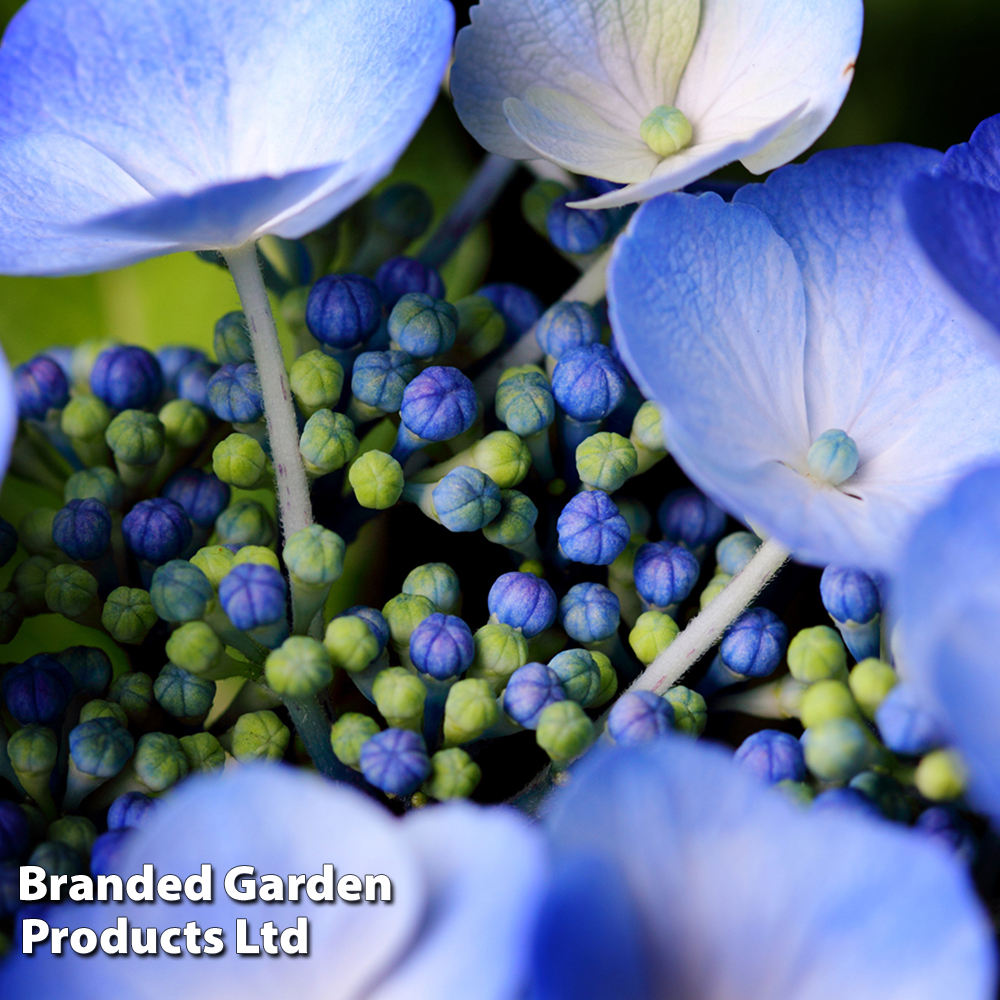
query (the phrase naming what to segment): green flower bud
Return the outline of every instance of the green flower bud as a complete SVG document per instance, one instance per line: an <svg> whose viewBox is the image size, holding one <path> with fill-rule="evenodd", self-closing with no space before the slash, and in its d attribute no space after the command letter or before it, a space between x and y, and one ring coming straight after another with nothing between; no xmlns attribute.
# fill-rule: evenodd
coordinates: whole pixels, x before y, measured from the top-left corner
<svg viewBox="0 0 1000 1000"><path fill-rule="evenodd" d="M80 711L79 722L81 724L95 719L108 718L117 722L123 729L127 728L129 721L124 709L118 704L101 699L93 699L83 705Z"/></svg>
<svg viewBox="0 0 1000 1000"><path fill-rule="evenodd" d="M937 749L925 755L917 766L914 776L914 781L919 792L930 801L948 801L958 798L964 793L967 782L967 767L958 752L952 749Z"/></svg>
<svg viewBox="0 0 1000 1000"><path fill-rule="evenodd" d="M782 793L793 803L801 807L806 808L812 804L815 794L811 786L804 782L797 782L790 779L786 779L777 783L774 787Z"/></svg>
<svg viewBox="0 0 1000 1000"><path fill-rule="evenodd" d="M299 530L289 537L284 546L283 557L289 572L294 579L313 587L327 586L339 579L342 573L346 547L342 538L334 532L315 524Z"/></svg>
<svg viewBox="0 0 1000 1000"><path fill-rule="evenodd" d="M108 694L108 700L119 705L127 714L130 726L140 726L148 716L154 700L152 678L147 674L139 672L127 672L121 674L112 681Z"/></svg>
<svg viewBox="0 0 1000 1000"><path fill-rule="evenodd" d="M51 823L48 828L47 839L51 842L63 843L77 853L81 858L86 859L90 857L92 846L98 835L97 829L92 821L82 816L65 816Z"/></svg>
<svg viewBox="0 0 1000 1000"><path fill-rule="evenodd" d="M38 776L47 779L57 762L59 746L55 733L49 728L34 723L23 727L10 736L7 745L7 754L11 764L18 775Z"/></svg>
<svg viewBox="0 0 1000 1000"><path fill-rule="evenodd" d="M495 695L487 680L479 678L465 678L454 683L449 690L445 705L443 732L445 746L452 746L476 739L499 720L499 710Z"/></svg>
<svg viewBox="0 0 1000 1000"><path fill-rule="evenodd" d="M242 433L231 433L214 448L212 455L213 472L222 482L234 487L244 489L254 489L261 485L267 473L267 458L261 444L254 438Z"/></svg>
<svg viewBox="0 0 1000 1000"><path fill-rule="evenodd" d="M420 622L436 611L435 605L426 597L420 594L411 594L401 593L386 603L382 610L390 629L392 640L396 648L408 648L411 634Z"/></svg>
<svg viewBox="0 0 1000 1000"><path fill-rule="evenodd" d="M464 345L473 358L484 357L502 344L506 333L506 323L492 302L484 296L472 295L459 300L454 304L458 315L457 342Z"/></svg>
<svg viewBox="0 0 1000 1000"><path fill-rule="evenodd" d="M64 489L64 501L68 503L74 499L98 499L110 510L120 511L124 500L124 488L120 478L113 470L105 466L95 466L72 474L67 480Z"/></svg>
<svg viewBox="0 0 1000 1000"><path fill-rule="evenodd" d="M111 421L111 413L103 401L92 395L80 395L71 399L60 413L60 425L63 432L68 438L86 441L101 440Z"/></svg>
<svg viewBox="0 0 1000 1000"><path fill-rule="evenodd" d="M391 727L414 730L419 732L422 723L427 689L425 683L418 677L402 667L390 667L380 672L374 681L372 693L376 706Z"/></svg>
<svg viewBox="0 0 1000 1000"><path fill-rule="evenodd" d="M857 469L859 454L856 442L842 430L832 429L822 433L811 446L807 455L809 475L820 482L835 486L839 485L851 477Z"/></svg>
<svg viewBox="0 0 1000 1000"><path fill-rule="evenodd" d="M702 592L699 597L699 603L700 609L703 609L723 591L733 577L725 573L716 573Z"/></svg>
<svg viewBox="0 0 1000 1000"><path fill-rule="evenodd" d="M46 605L51 612L63 615L72 620L76 620L86 615L98 602L98 584L95 577L77 564L60 564L50 569L46 577L45 592Z"/></svg>
<svg viewBox="0 0 1000 1000"><path fill-rule="evenodd" d="M216 737L206 731L181 737L179 741L188 763L189 773L212 773L219 772L225 767L226 755L224 750Z"/></svg>
<svg viewBox="0 0 1000 1000"><path fill-rule="evenodd" d="M44 869L47 876L57 875L72 876L83 874L85 867L85 862L72 848L61 842L46 840L36 846L28 860L28 864L40 866Z"/></svg>
<svg viewBox="0 0 1000 1000"><path fill-rule="evenodd" d="M341 468L357 455L359 448L353 422L344 414L321 408L310 416L300 438L299 447L307 472L316 476L323 475Z"/></svg>
<svg viewBox="0 0 1000 1000"><path fill-rule="evenodd" d="M635 447L629 440L619 434L608 432L599 432L585 439L576 449L576 467L582 483L610 494L620 489L628 479L637 473L638 459Z"/></svg>
<svg viewBox="0 0 1000 1000"><path fill-rule="evenodd" d="M870 718L874 718L875 713L888 693L895 685L898 679L894 669L888 664L876 658L867 658L859 663L850 671L849 682L850 689L862 711Z"/></svg>
<svg viewBox="0 0 1000 1000"><path fill-rule="evenodd" d="M171 634L166 644L166 653L170 661L179 667L196 675L207 674L219 664L224 650L223 644L214 631L204 621L192 621L183 624Z"/></svg>
<svg viewBox="0 0 1000 1000"><path fill-rule="evenodd" d="M405 578L401 593L413 595L422 595L428 598L439 612L446 614L456 614L461 598L460 582L457 573L447 564L439 562L421 565L413 569Z"/></svg>
<svg viewBox="0 0 1000 1000"><path fill-rule="evenodd" d="M245 314L241 311L232 311L225 314L216 322L213 333L213 347L216 357L220 364L240 364L254 361L253 347Z"/></svg>
<svg viewBox="0 0 1000 1000"><path fill-rule="evenodd" d="M73 350L70 363L73 381L81 392L89 392L89 384L91 371L98 356L109 348L118 346L115 340L107 339L88 339L77 344Z"/></svg>
<svg viewBox="0 0 1000 1000"><path fill-rule="evenodd" d="M481 770L465 750L456 747L439 751L431 757L431 774L422 788L427 795L440 801L468 798L479 784L482 774Z"/></svg>
<svg viewBox="0 0 1000 1000"><path fill-rule="evenodd" d="M531 466L531 456L529 448L519 436L507 430L498 430L488 434L475 444L472 450L473 465L492 479L501 490L511 489L523 481Z"/></svg>
<svg viewBox="0 0 1000 1000"><path fill-rule="evenodd" d="M176 399L168 402L159 410L158 417L164 428L165 440L171 445L179 449L195 448L204 438L209 428L208 416L202 409L192 402L184 399Z"/></svg>
<svg viewBox="0 0 1000 1000"><path fill-rule="evenodd" d="M290 731L281 721L275 713L269 710L264 710L243 714L237 721L233 731L232 752L236 759L241 762L258 759L276 761L282 759L290 739Z"/></svg>
<svg viewBox="0 0 1000 1000"><path fill-rule="evenodd" d="M13 591L0 592L0 644L6 644L13 640L25 618L25 609L19 597Z"/></svg>
<svg viewBox="0 0 1000 1000"><path fill-rule="evenodd" d="M246 545L239 549L233 556L232 566L246 563L271 566L272 568L280 570L280 562L275 552L269 548L257 545Z"/></svg>
<svg viewBox="0 0 1000 1000"><path fill-rule="evenodd" d="M467 676L487 680L496 696L500 694L513 673L528 662L528 642L521 631L501 623L488 623L474 633L475 657Z"/></svg>
<svg viewBox="0 0 1000 1000"><path fill-rule="evenodd" d="M584 649L574 648L561 651L549 661L548 667L556 673L560 680L567 697L585 706L589 706L599 693L601 686L601 676L600 669L590 652Z"/></svg>
<svg viewBox="0 0 1000 1000"><path fill-rule="evenodd" d="M43 556L30 556L17 566L12 577L11 587L20 600L26 615L44 614L47 610L45 599L45 588L48 572L54 565L51 559Z"/></svg>
<svg viewBox="0 0 1000 1000"><path fill-rule="evenodd" d="M677 623L669 615L652 609L640 615L629 636L630 646L640 662L647 666L674 641L679 631Z"/></svg>
<svg viewBox="0 0 1000 1000"><path fill-rule="evenodd" d="M662 429L662 417L659 408L654 401L645 401L640 407L634 418L630 437L633 444L655 453L661 453L666 452L667 448Z"/></svg>
<svg viewBox="0 0 1000 1000"><path fill-rule="evenodd" d="M335 755L339 761L347 766L358 769L361 749L365 742L380 731L378 723L373 719L361 713L349 712L341 716L334 724L331 731L331 744Z"/></svg>
<svg viewBox="0 0 1000 1000"><path fill-rule="evenodd" d="M402 468L397 460L385 452L372 450L360 456L350 467L348 477L358 502L362 507L379 510L387 509L395 505L400 499L405 481Z"/></svg>
<svg viewBox="0 0 1000 1000"><path fill-rule="evenodd" d="M662 157L668 157L687 147L693 139L693 128L686 116L678 108L662 105L655 108L645 117L640 125L640 137L653 152Z"/></svg>
<svg viewBox="0 0 1000 1000"><path fill-rule="evenodd" d="M340 398L344 381L344 372L340 362L319 350L312 350L298 357L291 367L289 374L290 387L303 415L308 418L321 409L333 410Z"/></svg>
<svg viewBox="0 0 1000 1000"><path fill-rule="evenodd" d="M594 708L603 706L614 697L618 689L618 677L609 657L597 650L591 650L591 655L600 670L600 686L597 694L589 703L588 707Z"/></svg>
<svg viewBox="0 0 1000 1000"><path fill-rule="evenodd" d="M362 618L352 615L346 615L333 619L327 626L324 639L324 645L333 667L340 667L351 673L358 673L367 668L380 652L378 639L372 632L369 626Z"/></svg>
<svg viewBox="0 0 1000 1000"><path fill-rule="evenodd" d="M118 463L133 466L146 466L155 464L163 455L166 438L164 426L155 415L141 410L124 410L112 419L105 432L105 439Z"/></svg>
<svg viewBox="0 0 1000 1000"><path fill-rule="evenodd" d="M852 719L834 717L805 731L803 742L807 767L817 778L827 781L847 781L876 762L878 757L877 744L861 724Z"/></svg>
<svg viewBox="0 0 1000 1000"><path fill-rule="evenodd" d="M215 526L219 544L252 545L271 546L276 539L276 527L271 514L258 502L248 499L242 499L233 503L217 517Z"/></svg>
<svg viewBox="0 0 1000 1000"><path fill-rule="evenodd" d="M537 506L525 495L517 490L501 490L501 510L494 519L482 529L485 538L490 542L508 547L517 547L532 539L538 514Z"/></svg>
<svg viewBox="0 0 1000 1000"><path fill-rule="evenodd" d="M222 544L200 548L189 561L203 572L216 591L220 582L232 568L234 561L234 554Z"/></svg>
<svg viewBox="0 0 1000 1000"><path fill-rule="evenodd" d="M150 586L150 600L158 616L168 622L180 623L202 619L213 599L213 589L205 574L193 563L183 560L172 560L156 568L152 576Z"/></svg>
<svg viewBox="0 0 1000 1000"><path fill-rule="evenodd" d="M102 625L117 642L127 644L139 644L144 640L158 619L147 591L138 588L118 587L108 595L101 616Z"/></svg>
<svg viewBox="0 0 1000 1000"><path fill-rule="evenodd" d="M23 517L18 527L18 539L23 547L32 555L57 556L60 551L53 540L53 522L57 513L54 509L44 507L32 510Z"/></svg>
<svg viewBox="0 0 1000 1000"><path fill-rule="evenodd" d="M847 684L838 680L823 680L810 685L802 695L799 712L803 727L810 728L830 719L841 718L857 718L857 707Z"/></svg>
<svg viewBox="0 0 1000 1000"><path fill-rule="evenodd" d="M840 635L833 629L827 626L814 626L800 631L790 642L787 653L789 671L795 679L810 684L823 679L847 679L846 658L846 650Z"/></svg>
<svg viewBox="0 0 1000 1000"><path fill-rule="evenodd" d="M536 731L536 740L539 746L544 749L555 763L565 763L582 754L593 741L593 724L580 705L572 699L549 704L540 715Z"/></svg>
<svg viewBox="0 0 1000 1000"><path fill-rule="evenodd" d="M194 675L173 663L166 663L154 683L153 690L155 699L168 714L188 726L198 725L204 720L210 710L216 694L216 681Z"/></svg>
<svg viewBox="0 0 1000 1000"><path fill-rule="evenodd" d="M569 193L565 186L553 180L538 179L523 193L521 201L521 208L524 218L535 232L547 239L547 215L552 205L557 198Z"/></svg>
<svg viewBox="0 0 1000 1000"><path fill-rule="evenodd" d="M322 644L309 636L291 636L280 647L269 654L265 662L265 675L268 685L279 695L296 699L303 699L313 696L331 683L333 676L330 656Z"/></svg>
<svg viewBox="0 0 1000 1000"><path fill-rule="evenodd" d="M678 731L697 737L701 736L704 731L707 721L707 706L704 697L695 691L683 686L678 685L668 689L663 695L665 699L672 707L674 711L674 728Z"/></svg>
<svg viewBox="0 0 1000 1000"><path fill-rule="evenodd" d="M189 774L189 763L177 737L164 733L154 732L146 734L139 739L133 759L133 766L138 780L152 793L164 792Z"/></svg>

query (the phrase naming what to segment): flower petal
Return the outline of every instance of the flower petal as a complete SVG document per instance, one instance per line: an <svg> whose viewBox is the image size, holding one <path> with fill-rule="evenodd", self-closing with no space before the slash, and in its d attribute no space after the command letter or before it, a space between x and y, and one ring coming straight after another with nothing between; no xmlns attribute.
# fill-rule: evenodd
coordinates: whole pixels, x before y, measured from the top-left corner
<svg viewBox="0 0 1000 1000"><path fill-rule="evenodd" d="M471 10L472 25L459 32L451 76L451 88L459 118L476 139L488 150L517 159L533 159L538 152L509 128L502 104L508 98L522 99L532 86L559 91L583 103L628 141L639 139L639 124L657 105L672 104L681 72L687 62L698 27L699 0L637 0L626 5L612 0L483 0Z"/></svg>
<svg viewBox="0 0 1000 1000"><path fill-rule="evenodd" d="M946 153L939 169L941 173L965 181L982 185L996 191L1000 191L1000 115L996 115L979 123L968 142L951 147Z"/></svg>
<svg viewBox="0 0 1000 1000"><path fill-rule="evenodd" d="M419 850L430 891L429 918L405 961L371 995L371 1000L413 1000L424 996L436 1000L504 1000L520 996L528 958L528 938L535 909L539 904L546 877L546 862L541 836L521 815L505 809L485 809L462 803L453 803L409 814L403 822L409 841Z"/></svg>
<svg viewBox="0 0 1000 1000"><path fill-rule="evenodd" d="M125 915L134 927L180 927L194 919L199 927L220 926L225 934L226 952L211 959L163 956L112 960L100 953L82 959L73 954L52 957L44 946L33 956L18 955L0 968L0 987L10 1000L41 996L164 998L271 1000L277 995L354 999L402 956L422 921L428 897L419 856L402 825L361 794L296 770L273 766L244 766L223 775L186 781L126 847L118 871L130 874L153 862L157 876L168 872L185 877L207 862L214 867L212 906L192 902L118 903L61 907L58 921L99 930ZM297 903L237 903L222 890L225 873L236 865L254 865L258 874L320 874L324 862L336 865L335 875L387 873L392 883L392 905L312 903L303 895ZM251 942L258 941L256 929L270 919L280 928L294 925L300 914L309 920L309 959L252 960L235 954L236 918L246 917L251 927Z"/></svg>
<svg viewBox="0 0 1000 1000"><path fill-rule="evenodd" d="M622 869L653 946L659 996L744 1000L948 1000L952 997L987 998L995 987L995 960L990 930L965 873L951 856L912 833L853 814L808 815L738 771L721 751L672 736L652 746L594 754L554 805L549 823L559 852L600 853Z"/></svg>

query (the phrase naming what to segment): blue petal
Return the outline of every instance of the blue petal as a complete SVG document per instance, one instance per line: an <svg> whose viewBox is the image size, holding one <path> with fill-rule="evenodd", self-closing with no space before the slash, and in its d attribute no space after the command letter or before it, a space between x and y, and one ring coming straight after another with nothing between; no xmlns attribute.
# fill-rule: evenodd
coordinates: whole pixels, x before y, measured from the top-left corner
<svg viewBox="0 0 1000 1000"><path fill-rule="evenodd" d="M549 822L559 852L599 853L621 868L654 950L656 995L682 998L725 997L729 1000L881 1000L946 1000L958 996L986 1000L995 990L995 961L991 931L961 864L913 833L859 816L802 813L777 794L739 772L721 751L672 736L643 748L605 752L586 762L555 806Z"/></svg>
<svg viewBox="0 0 1000 1000"><path fill-rule="evenodd" d="M940 165L940 172L964 181L982 185L1000 192L1000 114L982 121L976 129L968 142L951 147L946 153Z"/></svg>

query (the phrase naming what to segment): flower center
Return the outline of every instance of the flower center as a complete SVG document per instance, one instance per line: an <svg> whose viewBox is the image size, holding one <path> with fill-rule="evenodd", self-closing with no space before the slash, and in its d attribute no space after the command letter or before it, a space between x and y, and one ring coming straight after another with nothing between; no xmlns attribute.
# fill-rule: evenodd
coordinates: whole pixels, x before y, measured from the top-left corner
<svg viewBox="0 0 1000 1000"><path fill-rule="evenodd" d="M830 429L821 434L810 447L807 457L809 474L818 480L833 486L838 486L852 476L857 469L859 458L858 448L853 439L842 430Z"/></svg>
<svg viewBox="0 0 1000 1000"><path fill-rule="evenodd" d="M689 145L692 141L693 131L691 123L679 109L662 105L655 108L645 117L640 126L640 136L653 152L662 157L673 155Z"/></svg>

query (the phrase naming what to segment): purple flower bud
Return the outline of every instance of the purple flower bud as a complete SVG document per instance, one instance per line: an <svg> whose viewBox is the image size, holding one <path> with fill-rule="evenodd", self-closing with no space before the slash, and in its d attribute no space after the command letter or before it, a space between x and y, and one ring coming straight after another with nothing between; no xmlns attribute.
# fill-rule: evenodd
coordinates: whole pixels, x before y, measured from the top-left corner
<svg viewBox="0 0 1000 1000"><path fill-rule="evenodd" d="M95 360L90 376L91 391L113 410L140 409L150 409L158 400L163 390L163 375L159 363L154 355L140 347L129 345L111 347L103 352Z"/></svg>
<svg viewBox="0 0 1000 1000"><path fill-rule="evenodd" d="M506 326L505 343L511 343L517 340L537 322L543 310L542 302L535 293L521 286L510 283L496 283L483 286L475 294L486 298L491 302L504 319Z"/></svg>
<svg viewBox="0 0 1000 1000"><path fill-rule="evenodd" d="M496 616L499 622L521 630L525 637L530 638L541 633L555 622L557 610L557 601L551 586L544 580L530 573L522 572L509 572L499 577L491 587L488 597L488 607L491 614Z"/></svg>
<svg viewBox="0 0 1000 1000"><path fill-rule="evenodd" d="M107 508L100 500L90 498L70 500L55 516L52 527L53 540L60 550L73 560L93 560L99 558L107 549L111 538L112 520Z"/></svg>
<svg viewBox="0 0 1000 1000"><path fill-rule="evenodd" d="M239 629L245 631L279 621L286 614L286 583L280 572L271 565L244 563L236 566L221 580L219 587L219 598L223 608L232 623Z"/></svg>
<svg viewBox="0 0 1000 1000"><path fill-rule="evenodd" d="M466 623L456 616L435 613L422 620L411 634L409 644L410 657L417 669L440 680L457 677L470 667L475 655L475 647L471 631Z"/></svg>
<svg viewBox="0 0 1000 1000"><path fill-rule="evenodd" d="M264 415L263 398L258 374L255 364L245 363L239 365L225 364L209 379L207 389L208 403L213 413L221 420L239 423L254 423Z"/></svg>
<svg viewBox="0 0 1000 1000"><path fill-rule="evenodd" d="M203 528L210 528L218 516L229 505L230 495L230 488L213 474L192 468L178 470L167 482L161 491L162 496L180 505L194 524Z"/></svg>
<svg viewBox="0 0 1000 1000"><path fill-rule="evenodd" d="M12 716L22 725L37 724L48 725L57 721L63 715L75 690L74 682L66 669L52 656L42 653L31 657L21 664L10 669L4 676L2 686L3 698Z"/></svg>
<svg viewBox="0 0 1000 1000"><path fill-rule="evenodd" d="M309 293L306 309L306 323L313 336L321 343L339 349L350 349L360 344L377 330L382 316L382 304L378 288L374 282L364 276L348 275L327 275L315 283Z"/></svg>
<svg viewBox="0 0 1000 1000"><path fill-rule="evenodd" d="M788 628L773 612L765 608L755 608L742 613L729 628L720 646L721 660L728 669L744 677L762 677L771 674L778 666L785 655L788 644Z"/></svg>
<svg viewBox="0 0 1000 1000"><path fill-rule="evenodd" d="M385 308L391 310L403 295L414 293L422 293L433 299L443 299L445 294L444 284L437 270L411 258L402 256L389 259L378 269L374 279Z"/></svg>
<svg viewBox="0 0 1000 1000"><path fill-rule="evenodd" d="M559 360L571 349L581 347L588 347L599 343L601 338L601 328L594 310L586 304L581 302L561 301L549 308L540 318L535 329L536 339L545 353Z"/></svg>
<svg viewBox="0 0 1000 1000"><path fill-rule="evenodd" d="M699 561L687 549L668 541L643 544L637 551L634 564L634 577L636 589L642 598L653 607L665 608L678 603L689 595L697 581L700 573Z"/></svg>
<svg viewBox="0 0 1000 1000"><path fill-rule="evenodd" d="M697 489L686 488L669 493L659 507L657 519L665 538L693 550L715 542L721 537L725 529L727 518L726 513Z"/></svg>
<svg viewBox="0 0 1000 1000"><path fill-rule="evenodd" d="M49 409L62 409L69 400L69 385L65 374L60 366L52 359L44 355L40 355L14 369L14 382L19 416L23 419L33 419L44 420Z"/></svg>
<svg viewBox="0 0 1000 1000"><path fill-rule="evenodd" d="M188 547L192 538L192 528L190 520L182 507L170 499L159 497L138 502L123 519L122 527L126 543L138 558L159 565L177 557Z"/></svg>
<svg viewBox="0 0 1000 1000"><path fill-rule="evenodd" d="M624 397L627 385L625 369L608 348L601 344L594 344L588 347L574 347L566 350L553 371L552 390L557 403L573 419L584 422L602 420L614 410Z"/></svg>
<svg viewBox="0 0 1000 1000"><path fill-rule="evenodd" d="M508 716L520 725L530 729L536 728L540 717L544 709L553 703L567 700L567 696L557 674L546 665L532 661L515 670L509 679L503 695L503 707Z"/></svg>
<svg viewBox="0 0 1000 1000"><path fill-rule="evenodd" d="M674 711L672 705L663 698L650 691L636 691L623 694L611 709L607 720L608 732L618 745L629 746L649 742L669 732L674 725Z"/></svg>
<svg viewBox="0 0 1000 1000"><path fill-rule="evenodd" d="M409 430L425 440L444 441L469 429L476 418L478 402L474 387L469 379L455 367L432 366L426 369L408 384L403 394L401 413L403 422Z"/></svg>
<svg viewBox="0 0 1000 1000"><path fill-rule="evenodd" d="M569 208L567 203L585 200L589 195L584 191L573 191L556 198L549 209L546 218L546 225L549 237L554 246L565 253L580 254L592 253L607 239L610 229L610 216L606 211Z"/></svg>
<svg viewBox="0 0 1000 1000"><path fill-rule="evenodd" d="M417 733L407 730L389 728L369 738L361 747L359 764L364 777L374 786L391 795L404 796L416 791L430 773L431 765L423 739Z"/></svg>
<svg viewBox="0 0 1000 1000"><path fill-rule="evenodd" d="M590 565L609 565L618 557L628 544L631 533L627 522L609 496L599 489L580 493L573 497L560 514L557 523L559 546L564 555L570 560Z"/></svg>
<svg viewBox="0 0 1000 1000"><path fill-rule="evenodd" d="M773 784L785 780L802 781L807 773L802 743L788 733L775 730L761 730L748 737L735 752L734 761L769 784Z"/></svg>
<svg viewBox="0 0 1000 1000"><path fill-rule="evenodd" d="M131 791L123 794L114 800L108 811L107 818L108 830L117 830L127 828L140 828L151 816L158 806L158 800L138 791Z"/></svg>

